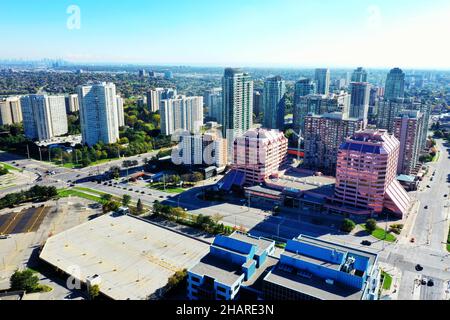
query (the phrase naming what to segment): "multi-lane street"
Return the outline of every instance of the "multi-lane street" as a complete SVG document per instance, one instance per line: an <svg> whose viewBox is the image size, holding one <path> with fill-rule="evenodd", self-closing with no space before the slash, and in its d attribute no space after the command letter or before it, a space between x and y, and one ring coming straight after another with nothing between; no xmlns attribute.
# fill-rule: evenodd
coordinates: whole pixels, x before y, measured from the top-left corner
<svg viewBox="0 0 450 320"><path fill-rule="evenodd" d="M450 224L448 195L449 191L450 165L449 146L441 140L437 140L440 156L438 161L430 164L430 173L421 184L420 190L412 195L420 202L420 208L410 235L395 245L382 253L382 259L390 264L394 265L403 271L399 298L404 300L419 299L434 300L439 297L443 299L448 289L448 281L450 281L450 255L446 248L446 242ZM435 284L431 287L415 284L419 278L432 279ZM414 269L418 264L424 268L421 272ZM412 244L411 239L416 240Z"/></svg>

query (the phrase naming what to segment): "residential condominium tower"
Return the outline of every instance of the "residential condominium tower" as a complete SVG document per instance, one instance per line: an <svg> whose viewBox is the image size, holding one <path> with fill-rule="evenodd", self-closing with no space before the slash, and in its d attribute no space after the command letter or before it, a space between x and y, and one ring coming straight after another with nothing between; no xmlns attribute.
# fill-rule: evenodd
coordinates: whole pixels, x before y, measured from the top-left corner
<svg viewBox="0 0 450 320"><path fill-rule="evenodd" d="M182 130L194 133L198 133L203 125L203 97L199 96L190 97L182 96L175 97L177 98L161 100L160 106L161 124L161 133L164 135L172 135L177 130Z"/></svg>
<svg viewBox="0 0 450 320"><path fill-rule="evenodd" d="M147 94L147 104L148 110L152 112L156 112L159 111L161 100L175 98L177 95L177 91L176 89L168 88L155 88L157 89L150 90Z"/></svg>
<svg viewBox="0 0 450 320"><path fill-rule="evenodd" d="M264 119L263 126L268 129L275 129L284 130L285 105L285 101L286 89L285 81L282 80L280 76L267 79L264 83L263 101Z"/></svg>
<svg viewBox="0 0 450 320"><path fill-rule="evenodd" d="M119 95L116 96L117 107L117 111L119 127L124 127L125 125L124 105L124 101L122 97Z"/></svg>
<svg viewBox="0 0 450 320"><path fill-rule="evenodd" d="M393 133L394 125L394 120L405 107L405 103L404 99L395 99L389 100L383 99L379 99L377 107L378 111L377 128L387 130L389 133Z"/></svg>
<svg viewBox="0 0 450 320"><path fill-rule="evenodd" d="M24 131L27 138L40 141L48 140L58 136L66 135L68 131L68 126L65 102L65 96L31 95L21 97L21 104L23 119Z"/></svg>
<svg viewBox="0 0 450 320"><path fill-rule="evenodd" d="M9 97L5 99L0 99L0 125L9 125L21 123L23 121L22 117L22 113L20 101L20 97Z"/></svg>
<svg viewBox="0 0 450 320"><path fill-rule="evenodd" d="M358 67L358 68L354 70L351 77L351 81L354 82L367 82L368 75L366 69L365 71L362 67Z"/></svg>
<svg viewBox="0 0 450 320"><path fill-rule="evenodd" d="M223 106L222 93L222 88L214 88L205 92L204 97L204 101L207 111L207 116L209 120L218 122L220 125L222 122L222 110Z"/></svg>
<svg viewBox="0 0 450 320"><path fill-rule="evenodd" d="M83 143L91 146L101 142L105 144L111 144L116 143L119 139L119 119L117 105L117 100L116 87L113 83L100 82L78 87L78 94L80 106L80 118Z"/></svg>
<svg viewBox="0 0 450 320"><path fill-rule="evenodd" d="M226 68L222 82L223 90L223 112L222 121L224 138L231 138L227 136L227 130L233 130L233 136L241 135L252 128L253 122L253 82L249 74L245 73L239 69Z"/></svg>
<svg viewBox="0 0 450 320"><path fill-rule="evenodd" d="M393 68L389 73L386 80L385 91L384 96L385 100L392 100L406 97L405 96L405 74L402 70L398 68Z"/></svg>
<svg viewBox="0 0 450 320"><path fill-rule="evenodd" d="M424 121L424 116L420 111L408 110L403 110L394 122L394 135L400 142L400 147L398 167L397 173L400 174L413 175L418 173L419 160L421 149L423 131Z"/></svg>
<svg viewBox="0 0 450 320"><path fill-rule="evenodd" d="M321 95L311 95L305 96L300 98L299 102L294 108L294 129L297 131L304 129L304 123L305 117L311 113L316 115L320 115L328 113L338 112L342 113L344 117L348 117L349 113L350 103L350 96L348 93L342 92L338 94L327 95L329 96Z"/></svg>
<svg viewBox="0 0 450 320"><path fill-rule="evenodd" d="M330 70L328 69L316 69L315 72L315 80L317 87L317 94L327 95L329 94L330 84Z"/></svg>
<svg viewBox="0 0 450 320"><path fill-rule="evenodd" d="M65 97L66 109L67 113L79 112L79 104L78 95L76 94L72 94Z"/></svg>
<svg viewBox="0 0 450 320"><path fill-rule="evenodd" d="M316 87L314 82L310 79L305 78L299 80L295 83L294 94L294 106L298 104L300 102L300 98L306 96L311 95L316 93Z"/></svg>
<svg viewBox="0 0 450 320"><path fill-rule="evenodd" d="M367 124L368 118L369 109L370 89L370 84L366 82L352 82L350 85L350 92L351 96L350 111L349 113L350 117L355 118L362 119L366 125Z"/></svg>
<svg viewBox="0 0 450 320"><path fill-rule="evenodd" d="M355 118L347 118L341 112L321 115L310 115L306 117L304 134L305 148L304 166L308 169L319 171L328 175L335 175L338 151L340 146L345 140L356 132L362 130L364 126L363 120Z"/></svg>

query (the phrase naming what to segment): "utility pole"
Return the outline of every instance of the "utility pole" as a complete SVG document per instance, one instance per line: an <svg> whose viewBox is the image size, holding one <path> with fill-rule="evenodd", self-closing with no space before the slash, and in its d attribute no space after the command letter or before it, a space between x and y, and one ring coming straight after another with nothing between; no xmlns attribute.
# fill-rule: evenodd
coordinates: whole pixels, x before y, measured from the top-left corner
<svg viewBox="0 0 450 320"><path fill-rule="evenodd" d="M39 149L40 160L42 163L43 158L42 160L42 156L41 147L38 147Z"/></svg>
<svg viewBox="0 0 450 320"><path fill-rule="evenodd" d="M27 143L27 151L28 159L30 159L30 155L29 146Z"/></svg>

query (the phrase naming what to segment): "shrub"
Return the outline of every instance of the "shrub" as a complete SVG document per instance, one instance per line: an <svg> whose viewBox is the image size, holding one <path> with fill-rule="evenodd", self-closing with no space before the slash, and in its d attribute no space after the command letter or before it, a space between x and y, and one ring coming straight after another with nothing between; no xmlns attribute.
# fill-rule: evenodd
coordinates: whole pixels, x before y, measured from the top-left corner
<svg viewBox="0 0 450 320"><path fill-rule="evenodd" d="M357 224L353 221L349 219L345 219L342 223L341 227L341 231L349 233L353 231L355 229L356 225Z"/></svg>
<svg viewBox="0 0 450 320"><path fill-rule="evenodd" d="M35 272L29 269L26 269L22 271L17 270L11 277L10 280L11 291L24 291L27 293L31 293L39 291L39 278L35 274Z"/></svg>
<svg viewBox="0 0 450 320"><path fill-rule="evenodd" d="M369 233L373 233L377 228L377 224L376 220L372 219L370 219L366 221L365 227L366 229Z"/></svg>

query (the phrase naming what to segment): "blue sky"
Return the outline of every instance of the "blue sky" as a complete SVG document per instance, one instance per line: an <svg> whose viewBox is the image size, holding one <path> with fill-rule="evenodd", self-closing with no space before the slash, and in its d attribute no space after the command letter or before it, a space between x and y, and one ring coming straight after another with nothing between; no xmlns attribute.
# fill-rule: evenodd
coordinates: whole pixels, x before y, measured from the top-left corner
<svg viewBox="0 0 450 320"><path fill-rule="evenodd" d="M3 44L0 53L0 58L60 58L81 62L113 62L237 66L310 66L349 67L360 65L368 67L381 67L450 68L448 35L450 31L450 2L446 0L286 0L91 0L1 0L0 5L0 38ZM72 16L66 12L69 5L77 5L80 10L80 29L67 29L67 20Z"/></svg>

